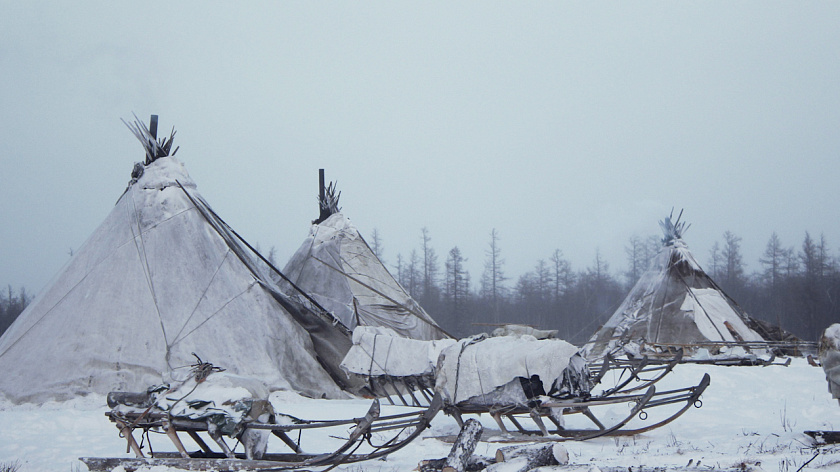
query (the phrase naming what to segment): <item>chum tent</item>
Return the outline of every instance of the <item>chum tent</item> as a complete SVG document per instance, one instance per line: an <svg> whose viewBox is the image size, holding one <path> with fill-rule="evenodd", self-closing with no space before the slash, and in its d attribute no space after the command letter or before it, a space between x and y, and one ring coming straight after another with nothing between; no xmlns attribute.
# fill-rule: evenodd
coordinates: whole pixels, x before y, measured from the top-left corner
<svg viewBox="0 0 840 472"><path fill-rule="evenodd" d="M353 224L340 211L333 185L325 190L323 186L323 173L321 173L321 215L312 225L308 236L282 271L290 281L302 291L311 295L321 305L351 330L358 326L386 327L403 337L422 340L444 339L450 337L395 279L376 255Z"/></svg>
<svg viewBox="0 0 840 472"><path fill-rule="evenodd" d="M147 149L146 162L136 164L129 186L110 213L47 288L41 292L0 339L0 395L14 402L37 402L66 399L90 393L105 394L113 390L143 390L162 381L183 380L197 356L229 372L258 379L272 389L287 389L315 397L343 397L341 378L346 378L337 366L351 345L350 333L326 314L309 311L271 285L267 264L211 211L181 162L168 155L172 140L158 142L143 124L135 123L132 129Z"/></svg>
<svg viewBox="0 0 840 472"><path fill-rule="evenodd" d="M662 248L651 261L650 265L609 320L595 333L582 350L591 361L612 353L654 354L659 350L671 348L684 348L687 357L700 354L731 356L748 355L743 347L766 345L770 341L766 324L750 317L714 281L698 264L682 237L687 228L684 222L672 221L672 215L659 222L664 234Z"/></svg>

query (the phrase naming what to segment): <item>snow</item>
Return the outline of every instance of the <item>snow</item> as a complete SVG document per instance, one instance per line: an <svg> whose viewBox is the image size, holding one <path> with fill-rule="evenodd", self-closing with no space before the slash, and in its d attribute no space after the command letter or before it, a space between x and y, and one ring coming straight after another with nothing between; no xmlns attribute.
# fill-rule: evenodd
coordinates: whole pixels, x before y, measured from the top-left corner
<svg viewBox="0 0 840 472"><path fill-rule="evenodd" d="M679 365L656 386L659 391L696 384L706 371L711 375L711 384L703 396L701 409L691 409L670 425L634 437L600 438L584 442L564 442L570 456L570 467L553 470L589 470L589 466L606 467L658 466L674 468L700 464L700 469L736 467L742 464L765 471L794 472L819 453L803 470L840 470L840 446L812 447L810 438L802 433L806 430L840 429L840 409L827 390L823 369L809 365L804 359L795 358L790 366L748 367L721 367L705 365ZM127 457L125 441L119 438L116 429L105 417L105 399L101 396L90 396L61 403L48 403L40 406L0 403L0 465L19 461L21 472L65 472L86 469L77 459L82 456ZM387 472L412 470L423 459L447 457L451 445L429 437L458 433L454 419L440 413L422 438L382 460L339 467L335 470ZM308 419L345 418L363 416L370 405L370 400L314 400L289 392L274 392L270 398L276 411ZM304 448L315 451L334 446L337 440L327 437L308 443L305 436ZM475 451L476 455L493 456L500 444L481 442ZM165 436L152 435L153 445L160 449L172 450ZM402 407L393 407L383 400L382 415L410 411ZM493 420L486 415L479 418L487 431L496 429ZM272 438L269 451L284 451L282 443ZM154 472L171 472L165 468L156 468Z"/></svg>

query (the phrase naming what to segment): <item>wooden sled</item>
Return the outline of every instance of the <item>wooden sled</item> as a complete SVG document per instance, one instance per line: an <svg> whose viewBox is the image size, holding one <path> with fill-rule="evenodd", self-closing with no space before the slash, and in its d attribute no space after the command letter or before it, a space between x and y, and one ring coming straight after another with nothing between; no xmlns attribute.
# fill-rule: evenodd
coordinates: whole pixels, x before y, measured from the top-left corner
<svg viewBox="0 0 840 472"><path fill-rule="evenodd" d="M229 447L218 432L209 430L207 421L201 421L171 417L164 412L147 410L140 413L123 414L111 412L105 413L120 431L120 436L126 438L128 449L135 453L136 458L107 458L87 457L79 458L92 471L108 471L120 465L127 471L159 465L187 470L204 470L231 471L259 469L266 470L282 470L326 467L363 461L381 457L400 449L415 439L425 430L442 406L442 400L438 395L424 411L381 416L379 401L375 399L365 416L346 420L320 421L299 420L291 424L248 422L236 440L241 441L248 431L268 431L280 439L291 451L283 453L267 452L260 457ZM300 442L292 438L304 430L320 430L338 426L353 426L342 446L327 453L304 453ZM148 440L150 431L165 433L175 447L176 452L153 452L150 440L148 456L144 452L134 433L140 433L141 443ZM197 451L187 452L179 434L186 434L201 448ZM380 437L379 433L386 433L390 438L386 440L374 439ZM366 443L366 453L356 453ZM214 449L208 444L216 444Z"/></svg>
<svg viewBox="0 0 840 472"><path fill-rule="evenodd" d="M636 435L663 426L673 421L684 413L692 406L699 408L703 404L698 400L710 383L710 376L706 374L696 386L660 392L651 384L644 393L634 394L613 394L597 397L549 400L535 403L533 407L518 405L487 407L464 404L444 406L444 412L454 417L462 428L464 421L461 415L489 413L499 427L499 433L494 437L487 434L484 440L490 442L551 441L586 440L604 436ZM628 404L633 405L628 414L623 418L607 426L592 411L593 406ZM676 411L659 421L640 427L627 428L628 423L637 416L643 421L647 419L649 410L659 407L672 404L681 405ZM586 429L571 429L563 427L551 413L552 409L566 414L582 414L592 422L594 427ZM523 420L527 417L535 424L535 428L526 427ZM440 437L443 441L454 440L454 437ZM547 427L545 419L554 424L552 428ZM506 422L512 424L513 428L508 427Z"/></svg>
<svg viewBox="0 0 840 472"><path fill-rule="evenodd" d="M683 350L679 349L666 361L653 362L646 356L640 359L617 359L609 355L605 356L603 362L594 366L590 366L590 375L592 386L601 384L608 373L614 373L617 378L616 385L603 391L599 396L606 396L616 394L624 394L636 391L644 390L655 384L673 370L673 368L683 360ZM638 383L631 385L634 381Z"/></svg>

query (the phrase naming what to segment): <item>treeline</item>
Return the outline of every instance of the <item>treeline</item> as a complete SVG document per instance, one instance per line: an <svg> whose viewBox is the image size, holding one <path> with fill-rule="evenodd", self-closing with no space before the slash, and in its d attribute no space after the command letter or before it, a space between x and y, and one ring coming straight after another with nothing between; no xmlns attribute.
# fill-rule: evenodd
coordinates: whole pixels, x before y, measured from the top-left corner
<svg viewBox="0 0 840 472"><path fill-rule="evenodd" d="M30 303L32 299L26 292L25 288L21 288L16 295L11 288L10 284L6 291L0 292L0 335L16 320L18 316L26 307Z"/></svg>
<svg viewBox="0 0 840 472"><path fill-rule="evenodd" d="M428 228L422 228L419 247L411 251L407 257L398 254L392 271L399 282L451 335L458 337L490 331L500 324L515 323L559 330L559 337L578 344L585 342L613 313L662 247L661 239L656 236L630 238L625 246L627 271L619 274L610 271L609 264L597 252L590 266L575 270L559 248L537 261L532 270L515 278L508 277L504 269L505 262L498 232L492 229L484 254L484 269L476 281L465 268L466 258L457 245L441 256L432 246ZM808 232L799 246L785 246L776 233L772 234L755 272L748 274L741 251L741 238L727 230L720 241L715 243L706 259L693 255L710 276L751 316L770 322L805 340L816 340L823 329L834 322L840 322L840 261L830 254L825 238L814 239ZM379 233L374 229L371 247L381 259L383 246Z"/></svg>

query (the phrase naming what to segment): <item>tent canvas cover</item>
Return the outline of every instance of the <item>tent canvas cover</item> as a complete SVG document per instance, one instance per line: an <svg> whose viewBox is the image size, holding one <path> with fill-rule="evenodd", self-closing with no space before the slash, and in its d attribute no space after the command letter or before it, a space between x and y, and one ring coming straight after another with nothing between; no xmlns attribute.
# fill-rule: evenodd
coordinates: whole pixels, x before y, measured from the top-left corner
<svg viewBox="0 0 840 472"><path fill-rule="evenodd" d="M659 223L664 231L663 246L651 262L648 270L644 273L612 316L592 337L583 349L588 358L596 359L625 346L667 344L680 345L687 349L687 356L698 353L691 347L708 343L763 342L769 340L759 332L764 330L760 323L750 317L703 271L682 239L682 235L686 228L685 223L673 222L669 217Z"/></svg>
<svg viewBox="0 0 840 472"><path fill-rule="evenodd" d="M449 337L397 281L385 267L352 223L341 212L334 212L321 221L312 224L309 235L284 268L283 273L299 288L310 295L351 330L358 326L386 327L404 337L423 340L443 339Z"/></svg>
<svg viewBox="0 0 840 472"><path fill-rule="evenodd" d="M338 364L350 346L349 333L335 332L339 327L299 308L271 285L256 257L234 239L196 190L196 186L181 163L173 157L162 157L145 165L120 198L111 212L64 268L0 338L0 392L14 402L36 402L65 399L92 392L103 394L113 390L143 390L148 386L180 375L178 370L195 362L194 354L234 374L256 377L273 389L290 389L310 396L342 397L335 372L328 372L331 362L338 372ZM338 339L336 347L321 339L320 344L336 352L316 352L317 338L300 324L302 320L321 330L324 336Z"/></svg>

